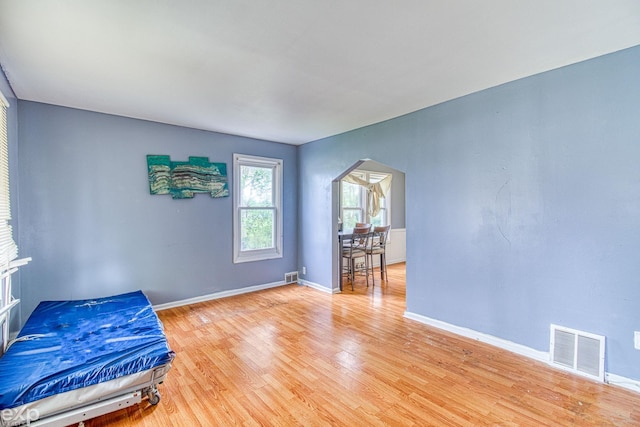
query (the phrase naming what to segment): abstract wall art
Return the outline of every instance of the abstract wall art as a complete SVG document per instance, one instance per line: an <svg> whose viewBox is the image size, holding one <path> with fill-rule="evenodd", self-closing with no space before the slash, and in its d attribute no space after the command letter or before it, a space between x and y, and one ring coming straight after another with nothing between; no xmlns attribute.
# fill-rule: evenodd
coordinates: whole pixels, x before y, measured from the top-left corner
<svg viewBox="0 0 640 427"><path fill-rule="evenodd" d="M195 193L208 193L215 198L229 196L226 163L210 163L208 157L189 157L189 161L171 161L169 155L147 155L147 159L150 194L171 194L174 199L193 198Z"/></svg>

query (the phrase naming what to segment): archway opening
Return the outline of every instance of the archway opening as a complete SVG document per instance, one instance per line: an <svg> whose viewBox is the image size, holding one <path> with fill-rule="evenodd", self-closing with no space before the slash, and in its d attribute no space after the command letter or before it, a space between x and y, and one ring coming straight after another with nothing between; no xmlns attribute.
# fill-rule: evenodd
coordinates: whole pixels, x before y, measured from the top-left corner
<svg viewBox="0 0 640 427"><path fill-rule="evenodd" d="M361 159L348 168L332 181L332 233L333 237L332 254L332 284L333 292L340 292L340 280L342 272L340 270L340 259L341 255L338 234L345 212L341 196L341 183L349 174L356 173L363 177L381 177L385 175L392 175L389 197L384 202L386 212L378 217L385 219L391 227L387 252L387 265L406 261L406 222L405 173L382 163L369 159ZM355 215L351 215L350 221L352 222ZM364 212L365 207L359 207ZM358 210L350 207L351 211Z"/></svg>

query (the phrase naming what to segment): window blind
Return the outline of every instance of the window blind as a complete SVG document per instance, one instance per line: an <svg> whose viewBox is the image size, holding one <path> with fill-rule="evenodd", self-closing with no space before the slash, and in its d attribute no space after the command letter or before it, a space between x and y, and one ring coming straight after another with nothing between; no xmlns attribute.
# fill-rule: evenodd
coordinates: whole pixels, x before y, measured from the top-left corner
<svg viewBox="0 0 640 427"><path fill-rule="evenodd" d="M17 258L18 250L13 238L10 222L11 218L10 201L9 172L7 109L10 106L4 97L0 92L0 265L8 265L11 260Z"/></svg>

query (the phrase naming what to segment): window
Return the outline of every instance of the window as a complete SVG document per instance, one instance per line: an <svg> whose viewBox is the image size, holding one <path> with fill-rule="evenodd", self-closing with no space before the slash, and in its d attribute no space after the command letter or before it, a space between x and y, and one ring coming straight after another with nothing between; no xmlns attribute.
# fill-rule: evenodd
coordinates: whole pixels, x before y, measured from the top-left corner
<svg viewBox="0 0 640 427"><path fill-rule="evenodd" d="M234 262L236 263L276 258L282 257L282 160L244 155L240 154L234 154Z"/></svg>
<svg viewBox="0 0 640 427"><path fill-rule="evenodd" d="M354 228L355 224L359 222L365 222L366 202L366 193L364 187L358 184L342 180L341 183L341 216L344 229L350 229ZM353 174L364 180L365 178L364 174L355 172Z"/></svg>
<svg viewBox="0 0 640 427"><path fill-rule="evenodd" d="M341 217L343 225L343 229L350 229L354 228L357 222L369 223L373 226L385 225L390 224L390 211L388 202L390 198L390 188L385 192L385 196L378 199L379 206L379 210L374 216L373 197L372 192L367 189L373 184L387 182L387 189L390 185L390 180L392 176L388 174L357 170L350 173L349 176L341 180Z"/></svg>
<svg viewBox="0 0 640 427"><path fill-rule="evenodd" d="M11 218L10 210L9 173L7 118L7 108L10 106L4 97L0 92L0 265L5 265L17 257L17 247L12 236L12 228L9 223Z"/></svg>

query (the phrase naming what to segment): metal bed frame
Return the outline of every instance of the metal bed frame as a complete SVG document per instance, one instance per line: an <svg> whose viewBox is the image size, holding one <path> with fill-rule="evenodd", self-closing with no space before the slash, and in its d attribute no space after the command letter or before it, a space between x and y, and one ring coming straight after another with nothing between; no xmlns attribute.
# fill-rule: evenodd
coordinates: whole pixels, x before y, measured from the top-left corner
<svg viewBox="0 0 640 427"><path fill-rule="evenodd" d="M101 383L51 396L13 408L0 410L0 427L25 425L34 426L62 427L78 423L79 426L84 426L84 421L102 415L129 407L139 403L146 397L150 405L157 405L160 400L158 385L162 383L171 367L171 362L154 368ZM11 283L11 276L32 259L26 258L3 263L0 267L0 321L2 337L0 349L1 357L11 344L9 339L11 311L20 301L12 296Z"/></svg>

